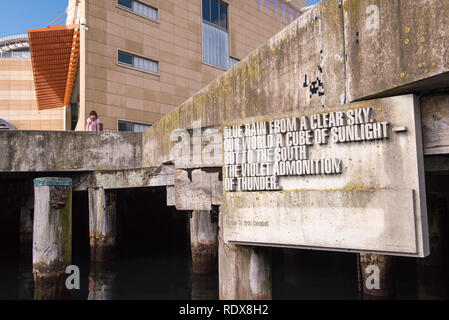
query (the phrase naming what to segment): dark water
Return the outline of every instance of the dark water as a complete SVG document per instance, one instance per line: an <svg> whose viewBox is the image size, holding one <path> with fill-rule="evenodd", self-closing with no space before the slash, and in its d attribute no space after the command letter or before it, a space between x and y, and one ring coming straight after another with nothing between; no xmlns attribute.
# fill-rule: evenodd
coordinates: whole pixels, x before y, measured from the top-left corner
<svg viewBox="0 0 449 320"><path fill-rule="evenodd" d="M71 298L77 300L95 299L146 300L195 299L218 299L218 274L199 276L192 274L189 243L189 236L187 215L165 207L165 189L147 189L118 192L118 242L116 259L106 264L91 264L89 260L89 247L87 193L74 193L73 210L73 264L80 268L81 276L81 289L72 291ZM273 299L358 299L356 258L355 254L299 250L273 249ZM32 275L31 246L19 247L19 222L15 210L4 210L0 219L0 300L34 299L34 283ZM397 299L437 299L447 297L447 274L445 266L447 262L434 264L435 259L418 260L410 258L395 258L395 270L394 277Z"/></svg>
<svg viewBox="0 0 449 320"><path fill-rule="evenodd" d="M75 300L108 300L113 299L128 300L164 300L179 299L183 300L196 299L206 300L211 299L218 299L218 274L199 276L192 274L189 258L183 256L157 255L149 255L139 257L125 256L107 264L92 264L87 260L77 260L73 261L81 270L81 289L72 291L71 298ZM355 255L347 254L327 254L311 252L274 249L273 256L273 299L296 299L300 300L317 299L358 299L357 276L354 265ZM396 287L396 299L436 299L445 298L444 269L429 267L419 281L416 263L409 259L404 258L396 261L395 275ZM31 267L31 261L3 260L0 264L0 300L25 300L34 298L34 284Z"/></svg>

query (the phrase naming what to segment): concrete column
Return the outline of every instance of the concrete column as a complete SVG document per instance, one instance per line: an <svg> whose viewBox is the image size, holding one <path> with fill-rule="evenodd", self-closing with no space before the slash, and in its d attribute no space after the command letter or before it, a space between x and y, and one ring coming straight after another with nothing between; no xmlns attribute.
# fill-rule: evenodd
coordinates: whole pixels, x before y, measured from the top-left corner
<svg viewBox="0 0 449 320"><path fill-rule="evenodd" d="M35 299L40 300L68 298L69 292L65 286L66 275L65 272L67 266L71 265L72 247L72 180L67 178L39 178L34 180L35 196L34 226L33 229L33 272L35 283Z"/></svg>
<svg viewBox="0 0 449 320"><path fill-rule="evenodd" d="M88 188L89 206L89 221L90 247L91 251L90 254L92 262L104 262L113 259L116 240L116 204L117 194L115 190L105 190L102 188Z"/></svg>
<svg viewBox="0 0 449 320"><path fill-rule="evenodd" d="M113 296L112 294L115 277L115 274L110 270L103 264L97 263L92 263L90 272L89 277L89 291L88 300L112 300Z"/></svg>
<svg viewBox="0 0 449 320"><path fill-rule="evenodd" d="M191 242L192 264L192 269L194 274L205 274L212 273L217 271L218 261L218 222L212 222L212 212L208 211L193 211L190 221L190 234Z"/></svg>
<svg viewBox="0 0 449 320"><path fill-rule="evenodd" d="M373 254L359 254L359 260L361 287L361 297L364 299L385 299L393 297L394 295L393 257L389 256Z"/></svg>
<svg viewBox="0 0 449 320"><path fill-rule="evenodd" d="M272 257L271 248L240 246L225 244L223 240L222 221L222 216L220 213L219 248L219 296L220 300L272 300Z"/></svg>

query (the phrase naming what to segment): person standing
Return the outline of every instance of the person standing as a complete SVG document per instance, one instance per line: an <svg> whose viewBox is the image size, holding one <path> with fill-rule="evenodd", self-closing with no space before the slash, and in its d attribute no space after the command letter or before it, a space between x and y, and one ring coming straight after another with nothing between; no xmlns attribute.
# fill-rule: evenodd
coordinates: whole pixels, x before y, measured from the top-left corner
<svg viewBox="0 0 449 320"><path fill-rule="evenodd" d="M89 115L89 117L87 120L86 131L100 131L100 122L97 115L96 111L92 110Z"/></svg>

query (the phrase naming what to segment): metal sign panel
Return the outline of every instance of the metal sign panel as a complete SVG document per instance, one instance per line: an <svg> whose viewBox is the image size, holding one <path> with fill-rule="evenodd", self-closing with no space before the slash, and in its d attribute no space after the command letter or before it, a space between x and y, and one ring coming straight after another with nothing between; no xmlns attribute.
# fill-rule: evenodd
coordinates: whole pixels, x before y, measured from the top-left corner
<svg viewBox="0 0 449 320"><path fill-rule="evenodd" d="M298 114L281 117L248 119L239 123L225 124L223 128L223 157L224 213L222 225L225 242L236 244L290 247L323 250L369 252L390 255L425 257L429 252L420 111L419 102L414 95L408 95L344 105L333 108L319 108L306 110L307 114Z"/></svg>

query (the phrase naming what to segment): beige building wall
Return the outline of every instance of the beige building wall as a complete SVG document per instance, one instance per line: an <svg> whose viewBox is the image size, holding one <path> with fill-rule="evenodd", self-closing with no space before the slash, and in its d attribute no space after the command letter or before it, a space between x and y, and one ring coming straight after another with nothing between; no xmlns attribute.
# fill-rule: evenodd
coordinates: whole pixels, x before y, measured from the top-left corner
<svg viewBox="0 0 449 320"><path fill-rule="evenodd" d="M105 130L117 131L119 120L123 120L152 124L175 108L222 73L225 70L204 64L202 60L202 0L139 0L158 9L158 21L154 21L118 7L116 0L87 0L85 16L88 28L86 36L85 116L92 110L96 110ZM230 40L230 55L240 60L290 22L288 9L284 22L280 5L276 16L272 3L268 11L265 6L265 0L261 0L259 8L257 0L228 0L228 9ZM159 62L159 75L117 65L117 49L155 60Z"/></svg>
<svg viewBox="0 0 449 320"><path fill-rule="evenodd" d="M15 125L18 130L64 130L64 116L65 118L64 108L59 108L50 110L38 111L37 106L34 85L33 73L30 59L22 59L2 58L0 61L0 118L4 119Z"/></svg>

